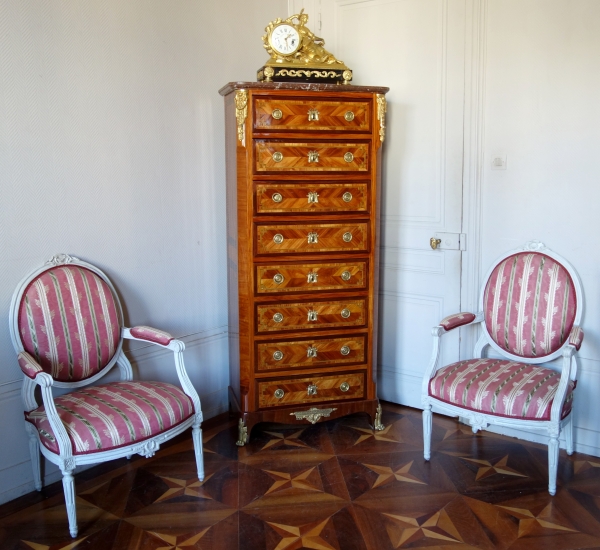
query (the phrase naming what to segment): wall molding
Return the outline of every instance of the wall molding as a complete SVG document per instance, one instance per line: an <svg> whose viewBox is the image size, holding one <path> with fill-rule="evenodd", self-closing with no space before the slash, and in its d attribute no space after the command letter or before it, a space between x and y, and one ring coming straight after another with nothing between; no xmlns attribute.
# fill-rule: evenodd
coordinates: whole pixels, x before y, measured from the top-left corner
<svg viewBox="0 0 600 550"><path fill-rule="evenodd" d="M467 0L467 30L465 56L465 89L463 171L463 225L462 232L468 235L468 248L462 255L461 298L461 311L477 312L481 282L481 242L482 182L483 178L485 122L484 118L485 100L486 35L487 27L487 0ZM460 330L460 357L464 359L471 356L479 334L478 330Z"/></svg>

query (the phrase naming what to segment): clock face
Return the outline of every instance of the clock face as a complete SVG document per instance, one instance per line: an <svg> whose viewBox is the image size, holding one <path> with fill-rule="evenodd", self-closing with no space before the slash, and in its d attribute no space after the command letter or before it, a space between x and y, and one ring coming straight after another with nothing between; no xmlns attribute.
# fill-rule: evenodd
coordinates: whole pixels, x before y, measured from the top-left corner
<svg viewBox="0 0 600 550"><path fill-rule="evenodd" d="M289 55L296 52L300 46L300 37L298 31L292 26L288 24L280 24L273 29L269 38L269 42L273 50L282 55Z"/></svg>

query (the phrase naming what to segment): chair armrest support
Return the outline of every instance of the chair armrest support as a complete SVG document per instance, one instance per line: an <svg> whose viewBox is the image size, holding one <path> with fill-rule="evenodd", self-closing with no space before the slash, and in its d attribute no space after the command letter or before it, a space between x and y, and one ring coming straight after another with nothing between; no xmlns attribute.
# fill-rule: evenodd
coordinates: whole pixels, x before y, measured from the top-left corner
<svg viewBox="0 0 600 550"><path fill-rule="evenodd" d="M56 409L52 393L53 379L49 374L42 372L36 376L34 382L40 387L42 399L46 415L51 426L59 448L59 453L63 463L58 465L63 472L73 470L75 466L71 441Z"/></svg>
<svg viewBox="0 0 600 550"><path fill-rule="evenodd" d="M476 314L470 313L461 313L449 316L442 320L439 325L433 327L431 331L433 338L433 348L431 358L428 366L425 371L422 386L422 392L421 396L423 405L426 405L428 400L430 380L433 378L439 367L439 361L441 345L441 337L448 332L461 326L466 326L481 322L485 319L482 311ZM449 320L444 327L442 323Z"/></svg>
<svg viewBox="0 0 600 550"><path fill-rule="evenodd" d="M190 380L185 367L182 353L185 349L185 345L183 341L176 339L166 332L155 329L151 327L141 326L142 327L122 328L122 334L123 338L145 341L152 343L173 351L174 355L176 370L180 384L184 392L192 400L196 415L196 419L198 423L203 421L200 400L198 395Z"/></svg>
<svg viewBox="0 0 600 550"><path fill-rule="evenodd" d="M551 410L550 418L554 422L559 422L562 413L564 401L566 396L568 385L571 380L575 380L576 373L576 369L575 355L577 350L574 345L567 345L563 351L563 359L560 379Z"/></svg>

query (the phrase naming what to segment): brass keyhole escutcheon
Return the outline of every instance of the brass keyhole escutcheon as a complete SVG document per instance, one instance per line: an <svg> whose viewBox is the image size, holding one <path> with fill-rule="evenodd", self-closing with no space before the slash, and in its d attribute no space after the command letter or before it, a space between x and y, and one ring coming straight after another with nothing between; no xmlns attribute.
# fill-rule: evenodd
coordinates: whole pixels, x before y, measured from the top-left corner
<svg viewBox="0 0 600 550"><path fill-rule="evenodd" d="M312 358L317 357L317 355L318 351L316 347L312 346L309 346L307 349L307 358Z"/></svg>
<svg viewBox="0 0 600 550"><path fill-rule="evenodd" d="M272 113L272 117L277 120L281 119L283 115L282 111L279 109L274 109Z"/></svg>
<svg viewBox="0 0 600 550"><path fill-rule="evenodd" d="M278 350L273 353L273 358L274 360L279 361L282 359L283 359L284 353L279 350Z"/></svg>
<svg viewBox="0 0 600 550"><path fill-rule="evenodd" d="M318 233L314 232L309 232L307 236L307 240L308 244L314 244L318 243Z"/></svg>
<svg viewBox="0 0 600 550"><path fill-rule="evenodd" d="M437 249L438 247L441 243L441 239L440 239L433 237L430 240L430 245L433 250Z"/></svg>
<svg viewBox="0 0 600 550"><path fill-rule="evenodd" d="M319 161L319 152L317 151L309 151L308 154L308 163L318 163Z"/></svg>
<svg viewBox="0 0 600 550"><path fill-rule="evenodd" d="M280 284L284 281L284 277L282 274L278 273L277 274L273 276L273 281L277 284L279 285Z"/></svg>
<svg viewBox="0 0 600 550"><path fill-rule="evenodd" d="M309 310L307 316L308 323L309 322L313 322L318 320L318 312L314 310Z"/></svg>
<svg viewBox="0 0 600 550"><path fill-rule="evenodd" d="M319 119L319 111L316 109L309 109L308 112L308 121L318 121Z"/></svg>
<svg viewBox="0 0 600 550"><path fill-rule="evenodd" d="M277 388L279 389L275 390L274 395L277 399L279 399L283 398L285 393L283 389Z"/></svg>
<svg viewBox="0 0 600 550"><path fill-rule="evenodd" d="M274 152L272 156L273 161L277 163L281 162L283 159L283 154L280 152Z"/></svg>
<svg viewBox="0 0 600 550"><path fill-rule="evenodd" d="M355 116L353 112L351 111L347 111L344 116L345 120L349 122L353 120Z"/></svg>
<svg viewBox="0 0 600 550"><path fill-rule="evenodd" d="M346 152L344 155L344 160L348 163L352 162L354 159L353 153L349 152Z"/></svg>
<svg viewBox="0 0 600 550"><path fill-rule="evenodd" d="M307 392L309 396L313 395L317 395L317 393L318 389L316 385L312 384L307 387Z"/></svg>
<svg viewBox="0 0 600 550"><path fill-rule="evenodd" d="M283 198L281 194L277 192L272 195L272 200L277 203L278 203L282 202Z"/></svg>

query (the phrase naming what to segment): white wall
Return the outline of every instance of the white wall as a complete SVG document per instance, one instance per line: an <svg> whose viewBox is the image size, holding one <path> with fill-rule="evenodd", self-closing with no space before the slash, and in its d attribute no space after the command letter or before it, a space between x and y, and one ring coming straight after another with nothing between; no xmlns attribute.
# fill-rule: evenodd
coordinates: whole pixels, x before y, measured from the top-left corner
<svg viewBox="0 0 600 550"><path fill-rule="evenodd" d="M597 244L600 231L600 166L598 162L600 145L600 2L593 0L488 0L485 4L485 36L483 126L483 152L481 230L481 269L485 271L498 255L533 238L540 240L571 262L580 274L584 288L586 309L582 325L585 331L585 339L580 352L581 368L575 403L576 449L600 456L600 290L600 248ZM490 167L491 157L497 153L507 154L507 170L492 171Z"/></svg>
<svg viewBox="0 0 600 550"><path fill-rule="evenodd" d="M389 94L389 128L403 127L398 118L409 118L429 92L423 89L424 81L395 59L420 60L424 75L434 71L439 60L427 55L420 31L414 38L403 28L437 30L434 14L447 13L450 19L461 9L465 13L463 66L465 70L463 176L463 228L467 238L467 250L463 261L462 308L475 307L482 275L499 255L532 239L541 240L572 263L579 270L585 291L586 311L583 322L586 337L580 354L581 366L575 406L576 450L600 456L600 296L600 248L596 244L600 230L600 172L597 158L600 142L600 1L590 0L312 0L333 16L333 22L325 20L322 27L337 29L331 48L353 69L356 83L380 85L398 84ZM393 162L414 163L420 158L407 147L395 150L393 135L384 149L384 174L391 175ZM417 407L419 387L415 378L396 376L397 380L386 380L386 389L394 384L408 387L406 402ZM424 369L429 354L416 338L410 350L404 353L415 370ZM507 154L507 171L491 171L491 158L497 154ZM407 121L406 141L413 141L412 150L424 145ZM393 354L386 354L386 347L392 349L400 336L383 340L380 361ZM411 253L431 254L426 238L413 247ZM348 26L348 14L360 10L360 25ZM414 173L411 184L425 182L426 171ZM407 183L387 177L383 187L402 186ZM398 277L397 293L411 292L409 286ZM390 65L378 75L372 73L384 58ZM384 244L393 228L383 220ZM380 363L382 372L392 372L394 366ZM441 105L449 102L446 90L439 98ZM434 162L439 158L432 151L427 162ZM398 31L382 34L381 28L394 28ZM448 80L452 78L453 65L448 64ZM463 341L474 341L469 333L463 335ZM438 288L432 288L431 294L443 292ZM404 207L417 209L410 201ZM386 295L380 296L385 310Z"/></svg>
<svg viewBox="0 0 600 550"><path fill-rule="evenodd" d="M252 80L266 57L260 38L268 21L287 14L286 0L225 0L218 2L191 0L138 0L44 1L0 0L0 319L5 319L0 334L0 441L0 503L33 489L19 392L21 376L8 335L8 307L14 287L25 274L57 252L66 252L96 264L110 276L123 299L127 324L153 324L186 341L185 363L203 402L205 418L225 411L227 406L227 344L224 129L223 102L217 90L230 80ZM149 376L175 382L171 357L137 343L129 354ZM47 468L51 479L57 479L55 469Z"/></svg>

